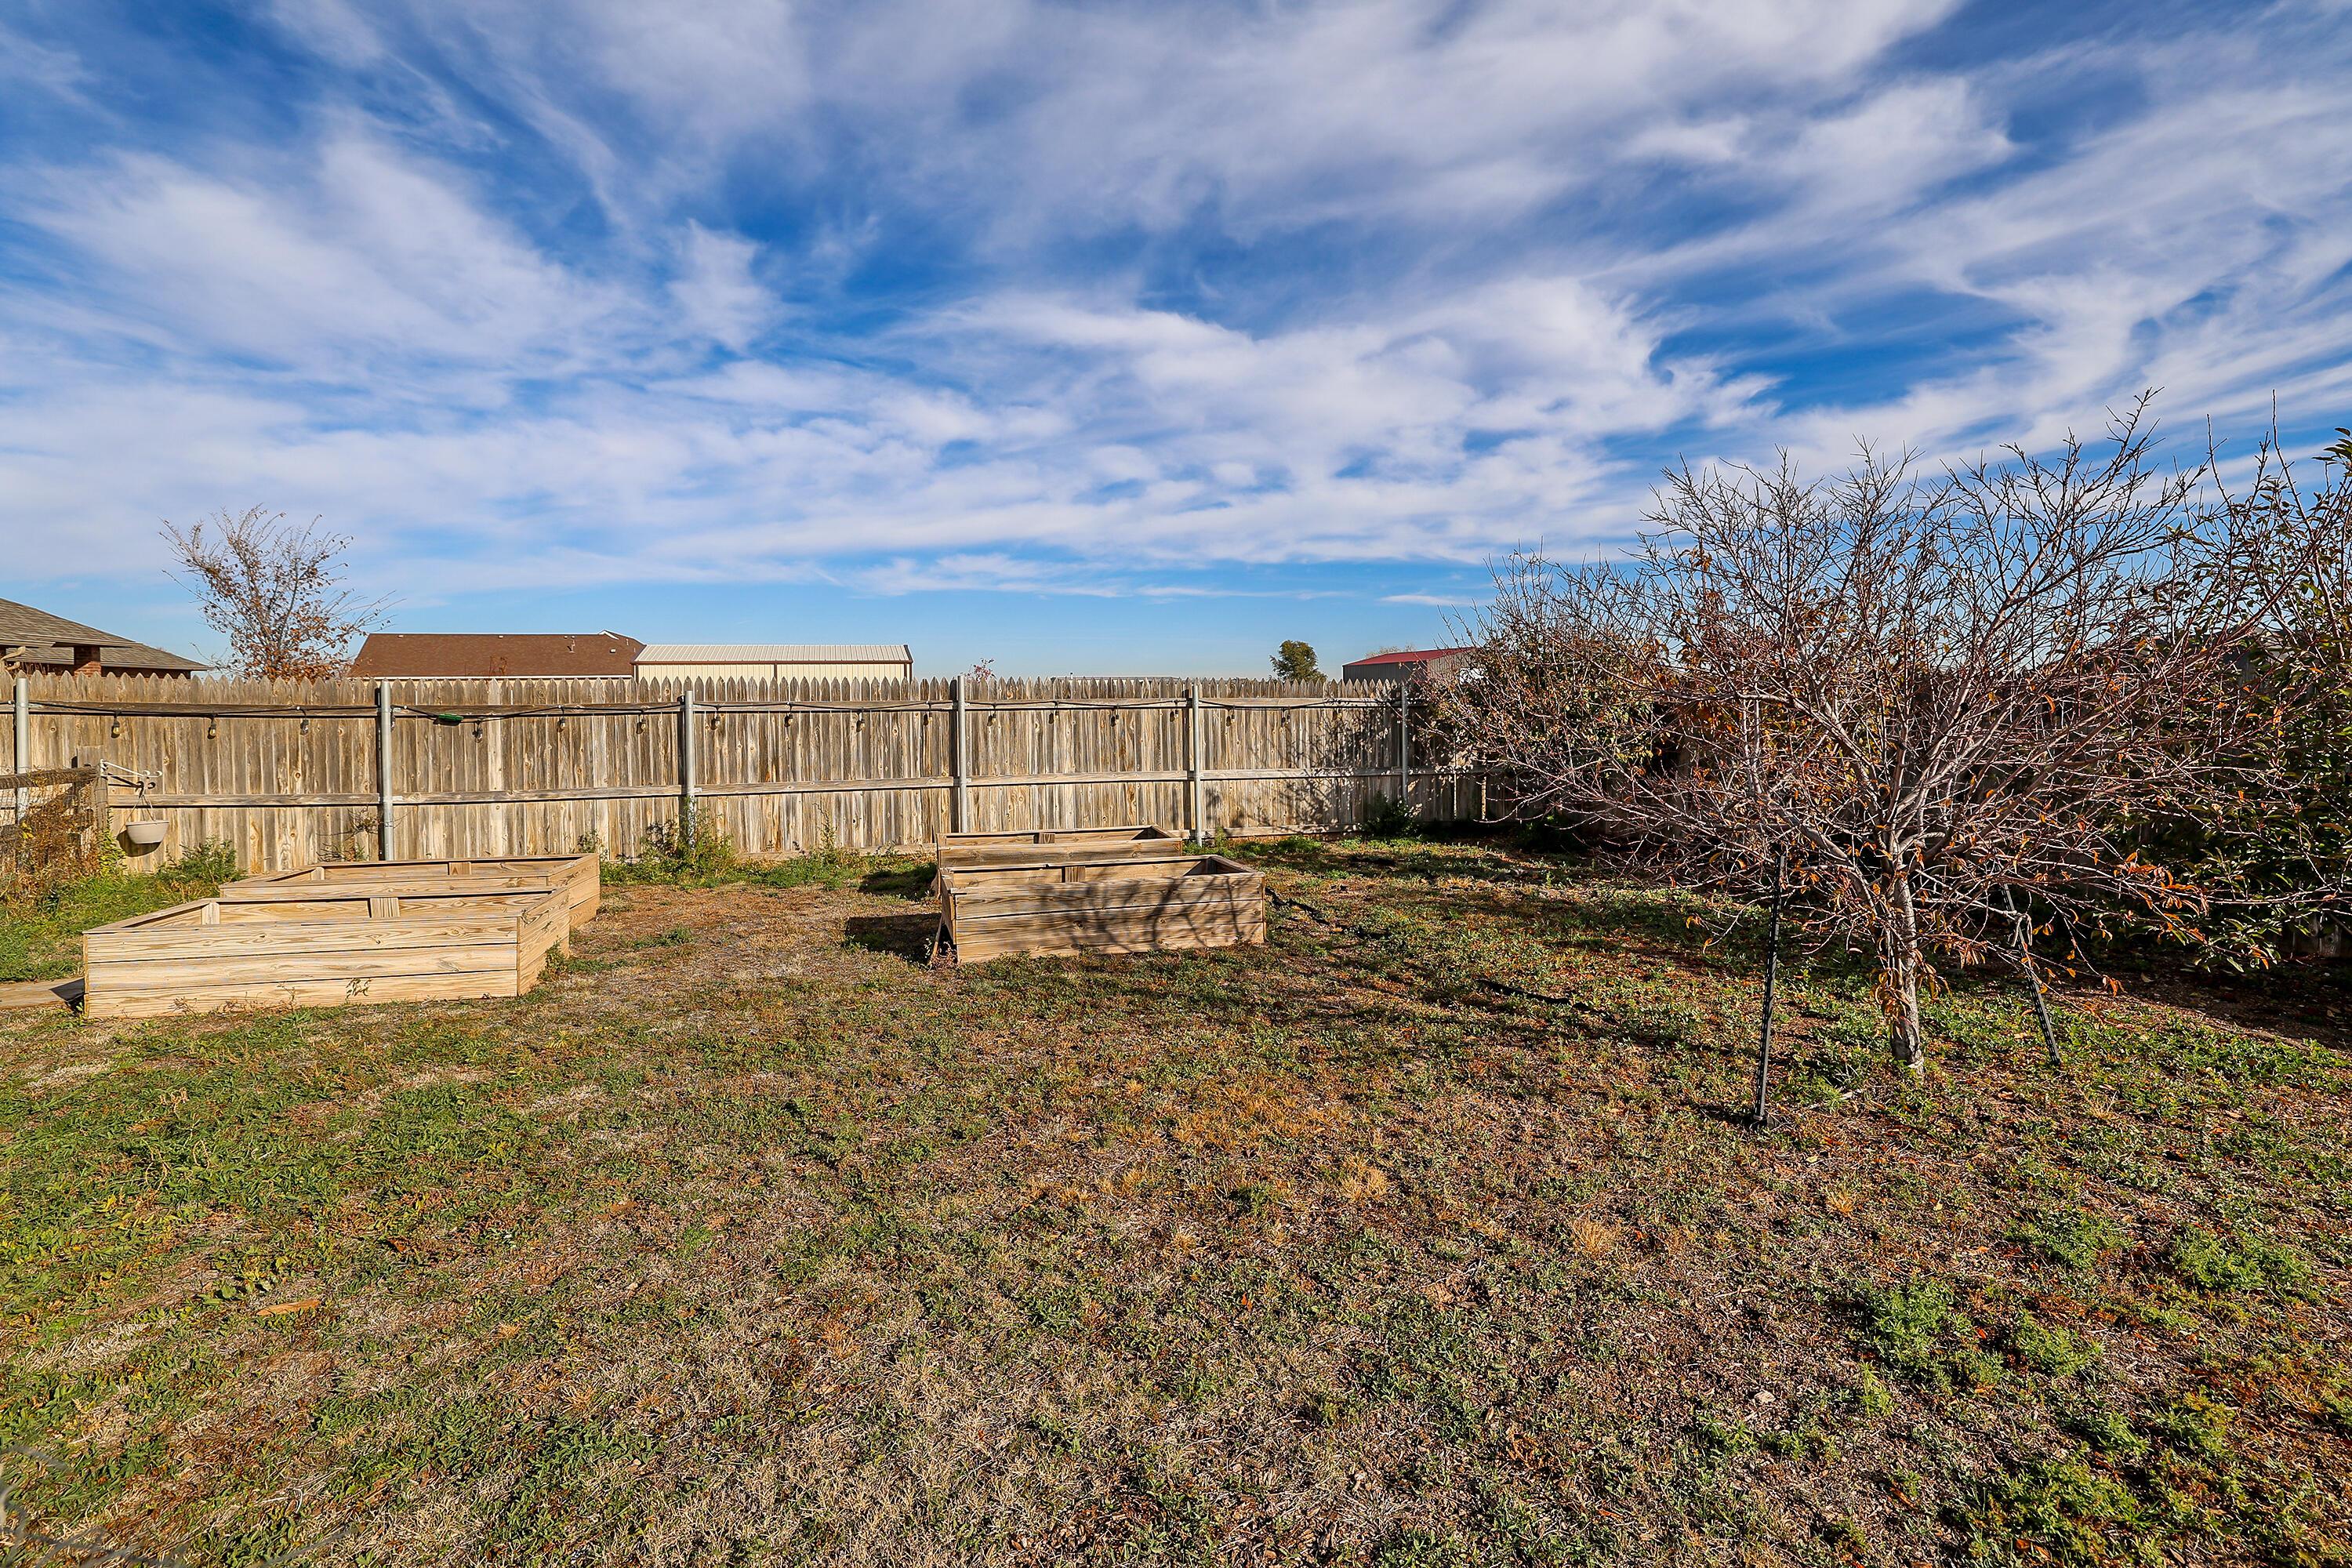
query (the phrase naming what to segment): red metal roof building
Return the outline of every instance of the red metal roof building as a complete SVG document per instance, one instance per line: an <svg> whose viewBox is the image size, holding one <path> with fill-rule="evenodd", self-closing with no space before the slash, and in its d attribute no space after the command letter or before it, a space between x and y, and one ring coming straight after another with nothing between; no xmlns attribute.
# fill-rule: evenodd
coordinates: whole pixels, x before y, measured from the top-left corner
<svg viewBox="0 0 2352 1568"><path fill-rule="evenodd" d="M1343 666L1342 679L1349 681L1393 681L1402 679L1443 678L1450 674L1462 658L1477 651L1469 646L1423 650L1399 650L1370 655Z"/></svg>

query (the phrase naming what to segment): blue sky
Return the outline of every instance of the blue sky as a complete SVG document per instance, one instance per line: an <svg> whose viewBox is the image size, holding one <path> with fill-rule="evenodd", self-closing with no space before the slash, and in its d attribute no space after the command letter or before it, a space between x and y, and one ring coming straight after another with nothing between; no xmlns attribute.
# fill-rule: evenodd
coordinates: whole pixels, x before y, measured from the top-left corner
<svg viewBox="0 0 2352 1568"><path fill-rule="evenodd" d="M1794 453L1832 466L1861 437L1949 458L2011 438L2042 445L2150 384L2183 456L2211 428L2241 449L2275 409L2295 451L2352 417L2352 7L1952 5L1947 0L1282 5L362 0L0 0L0 594L183 648L209 645L154 547L158 523L261 502L353 535L355 573L407 630L620 630L651 640L909 641L922 671L1255 673L1281 637L1307 637L1331 665L1377 647L1440 641L1503 551L1604 553L1633 532L1662 464Z"/></svg>

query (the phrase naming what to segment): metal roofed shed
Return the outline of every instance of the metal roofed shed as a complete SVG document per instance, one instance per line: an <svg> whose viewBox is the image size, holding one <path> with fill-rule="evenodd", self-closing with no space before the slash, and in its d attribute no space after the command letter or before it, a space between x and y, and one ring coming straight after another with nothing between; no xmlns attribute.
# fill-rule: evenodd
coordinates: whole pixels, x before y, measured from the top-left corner
<svg viewBox="0 0 2352 1568"><path fill-rule="evenodd" d="M1451 676L1463 660L1478 650L1469 646L1422 650L1396 650L1370 655L1342 666L1343 681L1392 681L1412 679L1444 679Z"/></svg>
<svg viewBox="0 0 2352 1568"><path fill-rule="evenodd" d="M908 645L829 645L658 643L646 645L635 658L635 674L646 681L676 685L738 680L910 680L913 669Z"/></svg>

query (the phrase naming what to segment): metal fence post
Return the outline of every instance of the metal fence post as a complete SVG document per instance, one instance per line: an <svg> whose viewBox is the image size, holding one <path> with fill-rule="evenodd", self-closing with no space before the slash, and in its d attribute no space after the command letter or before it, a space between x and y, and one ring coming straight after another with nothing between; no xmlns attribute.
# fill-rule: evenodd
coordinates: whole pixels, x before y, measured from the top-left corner
<svg viewBox="0 0 2352 1568"><path fill-rule="evenodd" d="M1192 841L1197 845L1207 842L1209 836L1205 819L1202 775L1202 707L1199 685L1193 681L1187 688L1188 713L1187 764L1189 811Z"/></svg>
<svg viewBox="0 0 2352 1568"><path fill-rule="evenodd" d="M679 841L688 848L692 847L695 833L696 784L696 749L694 725L695 694L690 688L682 691L679 701L678 735L680 796Z"/></svg>
<svg viewBox="0 0 2352 1568"><path fill-rule="evenodd" d="M952 763L951 832L971 832L968 784L968 712L965 677L958 676L952 679Z"/></svg>
<svg viewBox="0 0 2352 1568"><path fill-rule="evenodd" d="M376 757L379 810L378 860L388 863L395 858L395 837L394 823L393 749L393 711L389 683L380 680L376 685Z"/></svg>
<svg viewBox="0 0 2352 1568"><path fill-rule="evenodd" d="M29 713L28 683L26 678L18 675L13 685L13 731L12 772L22 774L33 772L29 758ZM20 785L15 792L16 820L20 824L29 810L29 791Z"/></svg>
<svg viewBox="0 0 2352 1568"><path fill-rule="evenodd" d="M1398 805L1408 820L1411 816L1409 726L1408 710L1410 681L1408 678L1398 682L1397 737L1398 753Z"/></svg>

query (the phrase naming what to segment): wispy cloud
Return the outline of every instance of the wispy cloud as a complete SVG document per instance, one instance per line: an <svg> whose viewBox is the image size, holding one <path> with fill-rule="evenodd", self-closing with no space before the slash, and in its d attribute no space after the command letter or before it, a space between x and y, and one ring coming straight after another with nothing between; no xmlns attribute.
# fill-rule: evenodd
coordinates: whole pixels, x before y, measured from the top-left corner
<svg viewBox="0 0 2352 1568"><path fill-rule="evenodd" d="M2352 402L2352 142L2338 131L2352 61L2341 17L2305 5L1989 52L1946 0L1844 0L1562 9L1528 0L1084 9L1026 3L642 6L274 0L273 58L194 63L169 109L83 67L122 42L100 13L44 13L0 47L26 93L1 119L0 523L26 577L136 570L155 520L259 498L345 527L389 588L446 595L455 584L824 584L876 595L979 591L1139 601L1328 593L1403 607L1473 608L1472 596L1337 585L1356 563L1478 563L1534 539L1572 554L1627 539L1660 465L1789 447L1830 461L1861 435L1957 453L2000 436L2042 439L2153 383L2179 418L2335 424ZM1189 575L1285 563L1334 575L1267 588Z"/></svg>

